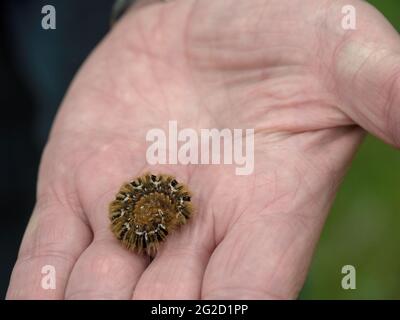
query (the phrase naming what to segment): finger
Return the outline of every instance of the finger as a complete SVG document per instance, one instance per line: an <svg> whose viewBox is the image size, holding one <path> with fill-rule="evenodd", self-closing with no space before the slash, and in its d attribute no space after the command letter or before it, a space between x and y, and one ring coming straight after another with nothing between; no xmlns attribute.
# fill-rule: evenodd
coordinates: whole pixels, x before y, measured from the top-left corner
<svg viewBox="0 0 400 320"><path fill-rule="evenodd" d="M115 190L105 193L98 201L93 201L94 207L88 209L90 225L91 225L94 233L94 237L93 241L87 249L81 254L73 269L66 290L65 299L130 299L135 286L140 276L146 267L149 261L146 257L137 255L123 247L110 230L110 222L108 218L108 205L115 196Z"/></svg>
<svg viewBox="0 0 400 320"><path fill-rule="evenodd" d="M101 148L97 153L83 164L78 175L77 187L81 196L81 202L93 231L94 237L93 241L79 258L74 267L69 280L66 291L66 299L131 299L137 281L149 262L149 259L126 249L116 238L110 229L110 223L108 213L109 203L115 199L115 195L122 184L132 178L132 173L141 172L142 161L137 157L133 158L129 155L142 152L133 142L129 143L122 142L118 143L114 142ZM132 149L132 153L128 152L128 146Z"/></svg>
<svg viewBox="0 0 400 320"><path fill-rule="evenodd" d="M301 139L294 138L293 144L307 149L300 154L302 162L293 154L283 156L278 169L269 168L262 174L257 170L255 174L255 185L259 185L255 191L252 202L230 229L211 257L205 273L202 291L202 298L209 299L282 299L295 298L302 286L317 241L329 208L333 200L336 188L362 137L362 131L358 129L336 129L299 135ZM268 197L273 194L271 201L260 205L260 199ZM294 145L290 150L296 150Z"/></svg>
<svg viewBox="0 0 400 320"><path fill-rule="evenodd" d="M163 247L141 277L133 294L133 299L199 299L200 297L202 280L207 263L211 254L211 247L207 240L200 240L201 235L187 227L182 233L171 235Z"/></svg>
<svg viewBox="0 0 400 320"><path fill-rule="evenodd" d="M38 200L24 236L16 264L13 270L7 294L7 299L60 299L64 298L65 287L71 271L77 259L81 253L88 245L92 236L89 228L76 212L66 205L62 204L56 198L52 197L42 197Z"/></svg>
<svg viewBox="0 0 400 320"><path fill-rule="evenodd" d="M96 201L93 209L89 209L89 220L94 232L94 240L79 258L74 267L69 280L65 295L66 299L130 299L137 281L149 262L149 259L126 249L115 237L110 228L110 222L108 218L108 205L115 195L115 191L109 191Z"/></svg>
<svg viewBox="0 0 400 320"><path fill-rule="evenodd" d="M400 36L396 31L376 9L363 2L355 3L357 18L356 30L343 31L342 38L337 52L334 73L337 91L341 101L340 108L356 122L371 133L379 137L388 143L400 147Z"/></svg>
<svg viewBox="0 0 400 320"><path fill-rule="evenodd" d="M167 240L161 247L155 258L143 274L140 279L134 292L133 299L199 299L200 297L202 280L205 269L214 246L212 222L211 216L206 214L206 211L202 210L196 213L192 220L180 230L168 236ZM196 205L196 198L192 197L196 208L201 208L200 205ZM194 190L194 194L199 194Z"/></svg>
<svg viewBox="0 0 400 320"><path fill-rule="evenodd" d="M137 256L120 245L108 229L102 232L97 231L93 242L79 258L71 274L66 291L65 299L130 299L135 286L140 276L148 263L146 258Z"/></svg>

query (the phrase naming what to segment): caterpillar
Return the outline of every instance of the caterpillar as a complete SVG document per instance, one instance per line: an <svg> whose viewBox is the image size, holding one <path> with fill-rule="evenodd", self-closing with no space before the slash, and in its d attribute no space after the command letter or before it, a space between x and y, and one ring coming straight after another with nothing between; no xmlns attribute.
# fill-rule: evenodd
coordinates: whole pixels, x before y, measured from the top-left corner
<svg viewBox="0 0 400 320"><path fill-rule="evenodd" d="M111 230L117 239L128 249L151 256L154 256L157 252L161 243L165 241L168 235L175 230L186 223L191 217L193 213L193 207L191 203L191 194L186 186L178 182L173 176L161 174L157 175L146 173L145 174L121 186L113 201L109 204L109 218L111 222Z"/></svg>

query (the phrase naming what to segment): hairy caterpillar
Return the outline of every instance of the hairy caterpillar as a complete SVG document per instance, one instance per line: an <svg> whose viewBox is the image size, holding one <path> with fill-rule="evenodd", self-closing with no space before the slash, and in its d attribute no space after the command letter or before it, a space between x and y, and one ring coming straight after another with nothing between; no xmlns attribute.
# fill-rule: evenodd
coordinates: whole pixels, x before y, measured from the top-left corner
<svg viewBox="0 0 400 320"><path fill-rule="evenodd" d="M123 245L129 249L152 256L156 254L160 243L164 241L169 233L186 223L188 219L192 216L193 210L191 203L191 195L187 187L180 183L178 183L174 177L167 175L156 175L147 173L130 182L123 184L116 195L116 199L109 204L109 217L111 221L111 229L115 236L121 241Z"/></svg>

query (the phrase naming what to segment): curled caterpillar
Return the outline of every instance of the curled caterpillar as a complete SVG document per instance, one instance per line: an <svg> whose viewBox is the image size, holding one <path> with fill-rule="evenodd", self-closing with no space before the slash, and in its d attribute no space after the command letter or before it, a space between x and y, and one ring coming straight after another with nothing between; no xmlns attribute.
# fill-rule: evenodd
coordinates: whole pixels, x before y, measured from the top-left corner
<svg viewBox="0 0 400 320"><path fill-rule="evenodd" d="M191 195L186 186L178 182L174 177L167 175L155 175L147 173L130 182L123 184L119 191L116 195L116 199L109 204L109 217L111 221L111 229L114 234L122 243L126 247L139 253L145 253L150 256L155 255L161 242L165 241L167 235L179 227L185 224L192 215L193 209L191 202Z"/></svg>

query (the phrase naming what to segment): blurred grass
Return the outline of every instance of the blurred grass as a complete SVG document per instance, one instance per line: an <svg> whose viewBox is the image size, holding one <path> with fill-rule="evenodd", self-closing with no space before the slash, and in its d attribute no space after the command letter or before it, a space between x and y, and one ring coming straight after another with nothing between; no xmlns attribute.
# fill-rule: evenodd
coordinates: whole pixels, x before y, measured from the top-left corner
<svg viewBox="0 0 400 320"><path fill-rule="evenodd" d="M400 299L400 152L370 136L368 136L358 153L341 187L324 229L311 267L311 271L301 294L300 299ZM377 8L388 18L398 31L400 31L400 0L373 0L368 1ZM356 267L356 290L344 290L341 286L342 275L341 270L343 266L349 264Z"/></svg>

